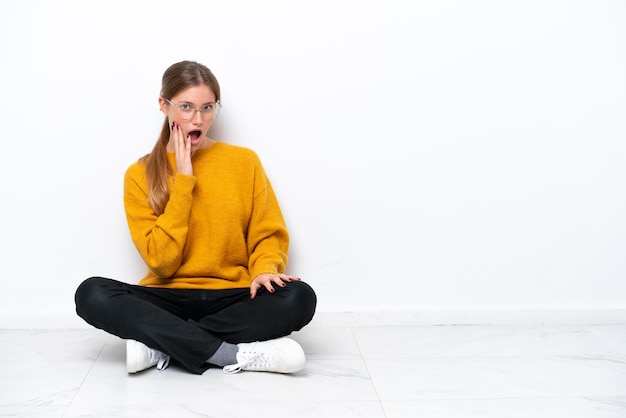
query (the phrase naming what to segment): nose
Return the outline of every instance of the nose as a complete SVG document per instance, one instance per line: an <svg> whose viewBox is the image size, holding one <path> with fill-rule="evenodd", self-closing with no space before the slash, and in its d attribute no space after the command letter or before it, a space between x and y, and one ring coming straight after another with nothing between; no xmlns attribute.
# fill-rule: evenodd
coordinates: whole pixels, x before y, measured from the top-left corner
<svg viewBox="0 0 626 418"><path fill-rule="evenodd" d="M195 109L197 110L194 110L194 113L192 117L192 123L197 124L201 124L203 121L202 115L200 111L200 110Z"/></svg>

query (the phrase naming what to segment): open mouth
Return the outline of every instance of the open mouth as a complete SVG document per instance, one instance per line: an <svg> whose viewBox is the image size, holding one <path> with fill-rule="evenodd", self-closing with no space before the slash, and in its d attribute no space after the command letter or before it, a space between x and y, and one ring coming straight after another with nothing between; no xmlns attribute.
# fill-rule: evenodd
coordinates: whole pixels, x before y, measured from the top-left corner
<svg viewBox="0 0 626 418"><path fill-rule="evenodd" d="M192 144L196 145L200 142L201 132L200 130L193 130L188 133L190 140Z"/></svg>

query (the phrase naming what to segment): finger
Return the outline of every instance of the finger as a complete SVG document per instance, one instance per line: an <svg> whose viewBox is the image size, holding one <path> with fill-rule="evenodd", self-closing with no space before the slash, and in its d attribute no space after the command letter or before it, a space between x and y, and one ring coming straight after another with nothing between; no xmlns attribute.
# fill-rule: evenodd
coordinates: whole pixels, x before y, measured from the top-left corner
<svg viewBox="0 0 626 418"><path fill-rule="evenodd" d="M288 281L286 282L298 281L301 279L290 275L282 274L278 276L283 280Z"/></svg>
<svg viewBox="0 0 626 418"><path fill-rule="evenodd" d="M259 286L253 283L250 287L250 299L254 299L256 297Z"/></svg>
<svg viewBox="0 0 626 418"><path fill-rule="evenodd" d="M176 124L174 132L174 138L175 150L176 154L184 159L190 157L191 151L191 141L190 137L183 137L182 129L180 125Z"/></svg>
<svg viewBox="0 0 626 418"><path fill-rule="evenodd" d="M275 293L275 290L271 283L272 282L268 282L265 284L265 288L271 293Z"/></svg>
<svg viewBox="0 0 626 418"><path fill-rule="evenodd" d="M276 284L281 287L285 287L286 285L282 278L280 274L274 274L270 279L270 281Z"/></svg>
<svg viewBox="0 0 626 418"><path fill-rule="evenodd" d="M175 150L177 153L179 149L179 141L180 143L179 136L179 130L180 128L174 121L171 133L174 142Z"/></svg>
<svg viewBox="0 0 626 418"><path fill-rule="evenodd" d="M185 149L185 138L183 137L182 128L179 128L181 127L177 125L177 140L178 148L181 154L181 155L185 155L183 153Z"/></svg>

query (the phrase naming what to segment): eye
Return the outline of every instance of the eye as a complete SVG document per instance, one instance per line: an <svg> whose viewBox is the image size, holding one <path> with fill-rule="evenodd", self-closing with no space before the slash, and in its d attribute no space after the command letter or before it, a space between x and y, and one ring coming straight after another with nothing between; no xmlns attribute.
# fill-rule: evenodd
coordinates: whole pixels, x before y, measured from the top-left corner
<svg viewBox="0 0 626 418"><path fill-rule="evenodd" d="M208 112L212 110L214 106L213 104L205 104L201 109L202 112Z"/></svg>
<svg viewBox="0 0 626 418"><path fill-rule="evenodd" d="M183 103L179 105L180 109L184 111L189 111L191 110L191 106L190 105L186 103Z"/></svg>

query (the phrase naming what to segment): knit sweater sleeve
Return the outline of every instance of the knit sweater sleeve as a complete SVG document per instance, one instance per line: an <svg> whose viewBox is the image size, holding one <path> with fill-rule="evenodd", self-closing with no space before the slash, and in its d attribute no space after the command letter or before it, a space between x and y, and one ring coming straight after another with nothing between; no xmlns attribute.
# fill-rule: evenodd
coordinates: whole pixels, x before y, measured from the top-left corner
<svg viewBox="0 0 626 418"><path fill-rule="evenodd" d="M160 278L169 278L175 273L181 264L183 251L186 242L188 231L188 222L192 199L192 192L196 181L196 177L177 174L175 181L170 183L170 196L163 214L157 216L149 204L145 176L145 166L137 162L126 171L124 179L124 206L131 237L138 251L153 274Z"/></svg>
<svg viewBox="0 0 626 418"><path fill-rule="evenodd" d="M248 268L252 279L263 273L283 273L285 269L288 259L289 234L280 208L272 186L260 162L257 161L254 178L254 193L253 208L250 220L247 237L249 260Z"/></svg>

